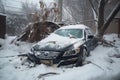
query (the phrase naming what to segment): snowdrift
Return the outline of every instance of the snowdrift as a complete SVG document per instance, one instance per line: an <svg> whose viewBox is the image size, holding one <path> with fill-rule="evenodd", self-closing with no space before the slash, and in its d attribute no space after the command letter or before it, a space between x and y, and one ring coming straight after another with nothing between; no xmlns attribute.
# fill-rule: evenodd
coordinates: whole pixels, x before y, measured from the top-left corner
<svg viewBox="0 0 120 80"><path fill-rule="evenodd" d="M15 44L10 44L10 43L13 38L9 36L6 40L2 40L2 45L3 45L0 49L0 80L120 80L120 76L119 78L120 72L120 39L116 37L118 36L116 34L112 34L110 35L106 35L104 36L106 40L110 40L111 41L115 40L115 44L116 48L114 47L105 47L101 45L97 46L92 52L91 50L90 56L85 60L87 61L91 62L90 63L83 65L85 66L80 67L64 68L66 67L61 68L57 68L52 66L53 67L47 66L42 64L32 68L28 68L27 66L23 65L21 65L21 61L19 57L12 57L4 58L2 57L8 56L21 54L26 53L28 52L34 43L29 43L21 42L19 46L13 45ZM55 74L51 74L45 75L41 77L40 76L40 75L46 73L50 73L48 72L53 73L57 73Z"/></svg>

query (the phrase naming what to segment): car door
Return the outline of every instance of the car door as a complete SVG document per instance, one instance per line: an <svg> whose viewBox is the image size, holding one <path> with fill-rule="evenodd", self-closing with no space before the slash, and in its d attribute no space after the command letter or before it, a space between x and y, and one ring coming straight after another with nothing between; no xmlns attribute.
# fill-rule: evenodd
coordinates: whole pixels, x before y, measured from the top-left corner
<svg viewBox="0 0 120 80"><path fill-rule="evenodd" d="M87 47L89 51L93 48L93 46L92 48L93 43L92 39L89 39L88 36L93 35L91 31L89 30L91 29L86 28L84 31L85 43L85 44Z"/></svg>

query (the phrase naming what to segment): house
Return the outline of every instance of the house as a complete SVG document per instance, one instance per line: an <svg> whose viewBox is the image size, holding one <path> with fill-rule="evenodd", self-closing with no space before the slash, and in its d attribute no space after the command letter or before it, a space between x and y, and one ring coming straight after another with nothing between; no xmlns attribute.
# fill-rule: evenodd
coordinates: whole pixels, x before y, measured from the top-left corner
<svg viewBox="0 0 120 80"><path fill-rule="evenodd" d="M0 38L4 38L3 39L5 38L6 30L6 16L4 12L5 11L2 3L1 0L0 1Z"/></svg>
<svg viewBox="0 0 120 80"><path fill-rule="evenodd" d="M4 38L3 39L5 38L6 30L6 15L1 13L0 14L0 38Z"/></svg>

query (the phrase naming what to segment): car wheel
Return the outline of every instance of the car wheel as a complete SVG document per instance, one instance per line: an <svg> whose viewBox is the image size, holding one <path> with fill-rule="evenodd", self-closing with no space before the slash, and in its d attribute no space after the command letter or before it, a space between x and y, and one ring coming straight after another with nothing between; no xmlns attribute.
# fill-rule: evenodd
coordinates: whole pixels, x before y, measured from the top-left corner
<svg viewBox="0 0 120 80"><path fill-rule="evenodd" d="M86 49L84 48L83 47L82 56L82 60L85 61L85 60L88 55L88 53Z"/></svg>
<svg viewBox="0 0 120 80"><path fill-rule="evenodd" d="M76 67L81 66L82 66L82 61L83 63L82 58L82 57L81 54L78 58L78 59L75 65Z"/></svg>
<svg viewBox="0 0 120 80"><path fill-rule="evenodd" d="M86 56L87 58L88 53L86 49L84 47L81 52L83 54L79 55L79 56L75 66L78 67L78 66L82 66L84 61L85 61Z"/></svg>

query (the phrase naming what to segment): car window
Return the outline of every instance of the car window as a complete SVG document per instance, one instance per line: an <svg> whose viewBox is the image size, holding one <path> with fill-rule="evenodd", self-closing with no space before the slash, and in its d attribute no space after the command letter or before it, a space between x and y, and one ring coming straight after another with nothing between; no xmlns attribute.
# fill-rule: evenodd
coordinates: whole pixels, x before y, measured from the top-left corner
<svg viewBox="0 0 120 80"><path fill-rule="evenodd" d="M93 33L89 30L91 29L85 29L86 34L89 35L93 35Z"/></svg>
<svg viewBox="0 0 120 80"><path fill-rule="evenodd" d="M86 32L84 30L84 37L86 40Z"/></svg>
<svg viewBox="0 0 120 80"><path fill-rule="evenodd" d="M84 30L80 29L60 29L56 31L53 33L60 35L61 36L68 37L81 38L83 37L83 32L82 31Z"/></svg>

